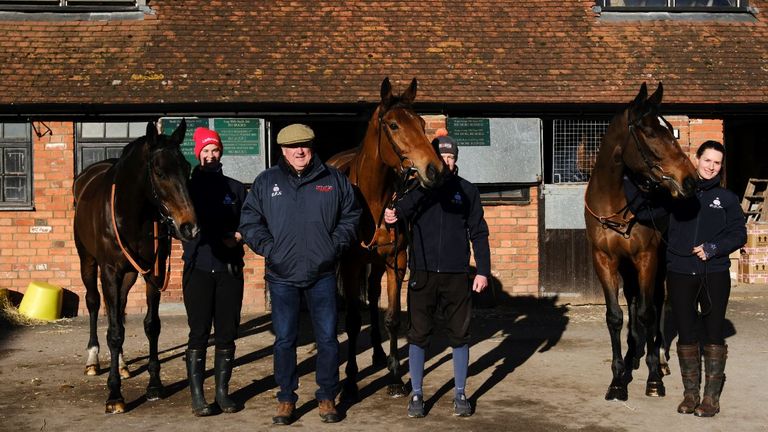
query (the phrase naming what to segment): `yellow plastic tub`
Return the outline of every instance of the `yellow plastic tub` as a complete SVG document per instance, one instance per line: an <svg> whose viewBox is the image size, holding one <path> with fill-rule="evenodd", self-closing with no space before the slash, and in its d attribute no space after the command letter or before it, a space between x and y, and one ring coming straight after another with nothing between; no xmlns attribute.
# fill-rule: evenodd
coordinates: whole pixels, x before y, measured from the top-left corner
<svg viewBox="0 0 768 432"><path fill-rule="evenodd" d="M34 281L29 284L20 304L19 308L19 312L28 317L41 320L54 320L60 318L63 298L63 291L61 287L44 282Z"/></svg>

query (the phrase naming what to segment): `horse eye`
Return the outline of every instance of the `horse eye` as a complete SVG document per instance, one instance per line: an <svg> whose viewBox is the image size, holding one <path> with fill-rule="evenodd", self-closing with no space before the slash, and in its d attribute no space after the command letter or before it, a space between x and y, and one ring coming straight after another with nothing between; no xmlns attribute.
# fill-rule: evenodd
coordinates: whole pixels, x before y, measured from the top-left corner
<svg viewBox="0 0 768 432"><path fill-rule="evenodd" d="M395 122L392 122L388 125L391 130L395 130L399 129L399 125Z"/></svg>

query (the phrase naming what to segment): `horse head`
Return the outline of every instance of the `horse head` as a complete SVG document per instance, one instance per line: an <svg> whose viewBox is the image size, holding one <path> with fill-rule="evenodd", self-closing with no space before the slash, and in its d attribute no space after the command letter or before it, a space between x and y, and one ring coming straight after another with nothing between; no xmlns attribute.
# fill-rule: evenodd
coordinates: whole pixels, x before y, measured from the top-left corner
<svg viewBox="0 0 768 432"><path fill-rule="evenodd" d="M422 187L431 188L441 184L444 174L444 164L425 135L425 121L412 109L412 104L416 96L417 86L417 79L413 79L409 87L399 96L393 95L389 79L385 78L381 85L381 101L375 112L374 117L378 123L377 127L379 131L379 151L383 162L401 174L413 169Z"/></svg>
<svg viewBox="0 0 768 432"><path fill-rule="evenodd" d="M663 87L660 82L654 94L647 98L647 84L643 83L638 94L626 110L627 136L622 153L623 162L633 173L642 177L652 184L666 188L674 198L684 198L694 195L696 183L696 170L674 136L671 124L658 113L663 94Z"/></svg>
<svg viewBox="0 0 768 432"><path fill-rule="evenodd" d="M199 233L192 201L187 189L187 181L190 175L191 167L183 155L180 147L186 132L186 123L183 119L171 136L158 134L155 125L150 121L147 126L145 146L148 153L149 198L157 208L163 220L171 226L175 237L183 241L193 240Z"/></svg>

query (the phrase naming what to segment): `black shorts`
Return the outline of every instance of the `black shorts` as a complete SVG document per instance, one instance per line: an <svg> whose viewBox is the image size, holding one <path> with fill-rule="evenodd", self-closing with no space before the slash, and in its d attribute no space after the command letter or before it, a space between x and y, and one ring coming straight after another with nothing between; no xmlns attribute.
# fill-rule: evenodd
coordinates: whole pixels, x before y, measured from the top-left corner
<svg viewBox="0 0 768 432"><path fill-rule="evenodd" d="M444 321L449 342L452 347L457 347L468 343L470 338L469 330L471 315L471 288L467 273L441 273L418 271L411 271L408 287L408 310L410 321L407 337L409 343L422 347L426 347L434 330L436 318Z"/></svg>

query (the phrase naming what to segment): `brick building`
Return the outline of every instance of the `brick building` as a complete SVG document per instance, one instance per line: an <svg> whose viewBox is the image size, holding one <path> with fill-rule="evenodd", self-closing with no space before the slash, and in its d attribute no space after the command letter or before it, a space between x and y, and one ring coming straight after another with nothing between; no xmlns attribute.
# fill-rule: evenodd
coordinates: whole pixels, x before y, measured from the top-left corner
<svg viewBox="0 0 768 432"><path fill-rule="evenodd" d="M730 188L740 194L749 177L767 177L765 120L768 105L768 1L668 1L666 6L647 6L641 1L538 0L422 1L294 1L256 2L247 0L33 1L0 1L0 22L5 28L0 44L0 145L2 151L0 211L0 286L23 292L31 280L45 280L70 290L80 313L86 311L77 257L72 238L72 178L88 163L111 156L145 129L147 121L185 117L198 120L241 119L258 121L260 146L247 160L263 167L274 163L273 139L280 127L299 120L316 128L323 158L358 144L384 77L389 76L398 92L415 76L420 80L416 108L428 122L428 135L443 126L461 136L465 124L488 125L491 132L479 143L499 152L492 160L470 145L462 149L462 174L480 185L491 230L493 285L498 295L563 295L590 301L598 297L584 238L582 197L585 181L563 164L582 140L596 145L609 118L633 98L642 82L665 84L663 112L676 129L683 149L692 153L706 139L724 140L728 150L726 169ZM262 260L248 252L245 310L260 311L267 308ZM181 304L179 248L177 243L171 284L162 301L166 308ZM129 296L128 313L144 311L143 288L137 285ZM537 137L521 143L510 129ZM250 171L240 173L247 184L254 176Z"/></svg>

